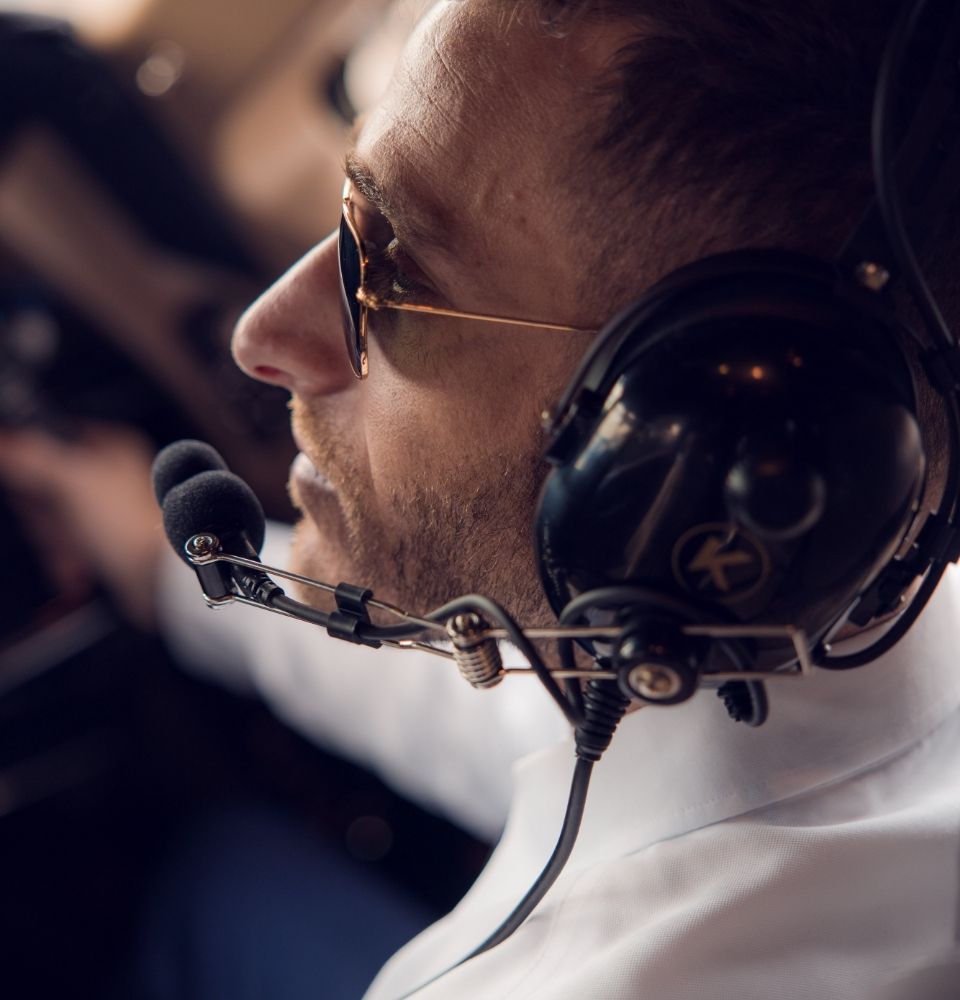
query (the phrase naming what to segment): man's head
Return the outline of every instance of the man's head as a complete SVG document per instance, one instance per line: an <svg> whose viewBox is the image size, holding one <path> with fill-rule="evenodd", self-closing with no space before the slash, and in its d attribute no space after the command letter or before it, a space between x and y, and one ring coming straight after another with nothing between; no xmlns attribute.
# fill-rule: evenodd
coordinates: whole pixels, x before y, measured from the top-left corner
<svg viewBox="0 0 960 1000"><path fill-rule="evenodd" d="M453 0L436 7L414 36L389 95L365 122L350 160L360 235L379 248L371 279L379 290L423 303L595 329L665 272L702 254L747 245L774 245L829 254L858 216L869 188L867 144L870 92L889 17L849 0L786 6L767 0L670 1ZM235 354L247 372L292 390L295 434L306 459L298 460L291 491L305 515L295 546L301 571L373 585L381 596L420 611L466 590L486 591L528 622L546 615L532 555L531 520L542 476L540 413L557 399L588 343L584 336L385 311L371 314L369 379L356 381L343 346L335 238L320 243L248 312L235 337Z"/></svg>
<svg viewBox="0 0 960 1000"><path fill-rule="evenodd" d="M526 616L540 609L530 537L531 514L541 479L539 413L555 399L587 344L583 336L382 311L370 316L370 378L357 382L348 364L341 329L335 240L321 244L252 308L235 336L236 357L251 374L286 385L294 394L294 429L301 448L330 484L295 475L293 495L307 516L297 536L298 562L320 575L372 583L380 594L421 610L462 591L483 588ZM381 244L385 216L397 240L371 279L380 286L415 283L411 300L594 328L605 318L582 298L579 264L591 236L569 226L564 173L576 132L576 86L597 74L600 56L578 38L553 38L497 2L441 4L418 29L384 103L366 120L349 160L357 191L356 222L364 239Z"/></svg>

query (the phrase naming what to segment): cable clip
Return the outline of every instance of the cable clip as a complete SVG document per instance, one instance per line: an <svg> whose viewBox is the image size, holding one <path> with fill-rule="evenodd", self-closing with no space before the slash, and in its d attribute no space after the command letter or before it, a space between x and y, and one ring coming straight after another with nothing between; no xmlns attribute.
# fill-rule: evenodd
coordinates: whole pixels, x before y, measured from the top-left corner
<svg viewBox="0 0 960 1000"><path fill-rule="evenodd" d="M382 643L378 640L366 637L361 632L362 626L371 624L366 603L373 595L372 590L341 582L333 591L338 609L329 615L327 630L332 637L379 649Z"/></svg>

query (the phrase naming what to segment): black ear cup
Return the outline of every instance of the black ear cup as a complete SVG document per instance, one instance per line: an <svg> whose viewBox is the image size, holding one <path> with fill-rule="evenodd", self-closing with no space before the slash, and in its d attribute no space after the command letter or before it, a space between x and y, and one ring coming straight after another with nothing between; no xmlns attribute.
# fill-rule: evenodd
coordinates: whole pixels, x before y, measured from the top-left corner
<svg viewBox="0 0 960 1000"><path fill-rule="evenodd" d="M548 459L555 465L544 486L536 518L537 551L544 588L558 616L573 598L600 588L630 586L692 607L699 622L787 625L803 629L814 642L844 613L894 555L911 522L925 469L911 369L902 350L900 330L870 293L844 286L830 267L802 256L761 250L710 258L673 275L610 324L571 386L553 422ZM676 629L655 606L630 611L651 635L661 625ZM789 661L794 649L784 644L759 655Z"/></svg>
<svg viewBox="0 0 960 1000"><path fill-rule="evenodd" d="M802 536L815 526L825 511L827 491L824 478L813 457L805 454L797 439L795 427L785 425L778 428L771 428L738 443L736 460L727 473L724 483L724 497L727 509L733 521L764 541L785 542Z"/></svg>

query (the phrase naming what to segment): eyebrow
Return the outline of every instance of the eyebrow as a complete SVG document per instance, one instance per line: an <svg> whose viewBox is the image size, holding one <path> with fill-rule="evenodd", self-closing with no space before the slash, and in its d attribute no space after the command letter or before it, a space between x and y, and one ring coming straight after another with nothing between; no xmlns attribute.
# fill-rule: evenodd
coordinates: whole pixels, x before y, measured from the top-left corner
<svg viewBox="0 0 960 1000"><path fill-rule="evenodd" d="M371 170L351 149L345 156L344 170L346 175L356 188L390 223L401 243L414 251L420 248L439 250L449 250L448 235L451 227L437 224L442 214L439 209L432 212L418 212L410 206L401 206L381 184Z"/></svg>

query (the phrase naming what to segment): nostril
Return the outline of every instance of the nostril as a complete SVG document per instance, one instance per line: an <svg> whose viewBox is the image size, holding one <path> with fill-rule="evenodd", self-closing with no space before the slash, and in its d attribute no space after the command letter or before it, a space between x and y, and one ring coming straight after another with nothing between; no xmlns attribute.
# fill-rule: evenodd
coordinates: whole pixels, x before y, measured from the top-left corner
<svg viewBox="0 0 960 1000"><path fill-rule="evenodd" d="M253 373L257 378L273 382L284 382L288 380L289 376L281 370L270 366L258 365L253 367Z"/></svg>

